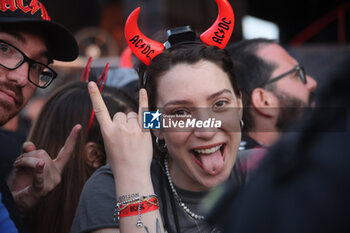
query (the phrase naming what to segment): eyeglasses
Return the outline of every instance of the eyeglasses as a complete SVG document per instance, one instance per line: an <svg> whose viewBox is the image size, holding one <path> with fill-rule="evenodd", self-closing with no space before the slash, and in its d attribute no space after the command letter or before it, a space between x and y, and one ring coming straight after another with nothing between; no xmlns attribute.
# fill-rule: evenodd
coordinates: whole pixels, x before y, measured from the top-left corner
<svg viewBox="0 0 350 233"><path fill-rule="evenodd" d="M98 79L96 83L98 84L101 82L100 86L99 91L102 92L107 76L109 68L109 64L108 61L106 65L103 70L103 71ZM89 82L89 77L91 69L92 57L89 57L88 61L83 71L83 73L80 81L84 81L85 78L85 82ZM87 134L88 134L91 128L93 121L95 113L93 109L92 109L87 130Z"/></svg>
<svg viewBox="0 0 350 233"><path fill-rule="evenodd" d="M12 45L0 39L0 65L5 68L9 70L15 70L20 67L23 63L27 62L29 64L28 73L28 80L37 87L44 88L48 87L51 83L57 76L56 72L48 66L36 61L29 58L19 49Z"/></svg>
<svg viewBox="0 0 350 233"><path fill-rule="evenodd" d="M306 71L305 73L304 67L297 65L292 69L288 71L287 72L280 75L267 81L264 85L264 86L271 83L276 81L292 73L297 71L299 76L299 77L304 84L308 83L307 82L306 75Z"/></svg>

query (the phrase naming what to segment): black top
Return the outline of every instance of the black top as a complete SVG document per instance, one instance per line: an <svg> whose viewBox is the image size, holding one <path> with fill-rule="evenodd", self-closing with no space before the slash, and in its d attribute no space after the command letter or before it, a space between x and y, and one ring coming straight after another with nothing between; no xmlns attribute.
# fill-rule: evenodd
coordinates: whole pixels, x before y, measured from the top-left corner
<svg viewBox="0 0 350 233"><path fill-rule="evenodd" d="M79 233L88 232L103 228L115 228L119 227L118 222L114 222L113 218L114 206L116 202L116 195L113 174L108 164L98 169L89 179L84 186L71 228L71 233ZM181 233L197 233L199 228L201 233L220 232L214 227L209 226L204 220L194 220L187 215L175 200L171 191L162 165L154 159L152 163L151 171L151 175L154 188L159 200L159 207L164 226L169 233L173 233L177 232L176 227L178 225ZM202 208L202 201L208 202L207 197L208 192L195 192L184 190L176 187L177 191L183 202L192 211L197 214L205 215L207 211ZM238 160L233 169L231 174L226 183L227 185L241 187L245 182L246 175L240 172L243 170L238 168L240 164ZM215 201L211 199L213 203Z"/></svg>

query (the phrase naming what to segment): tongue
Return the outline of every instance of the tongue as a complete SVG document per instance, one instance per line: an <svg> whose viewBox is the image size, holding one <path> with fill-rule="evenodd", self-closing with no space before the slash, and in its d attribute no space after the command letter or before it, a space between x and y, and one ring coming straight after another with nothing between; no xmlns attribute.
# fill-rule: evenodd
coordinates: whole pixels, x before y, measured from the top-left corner
<svg viewBox="0 0 350 233"><path fill-rule="evenodd" d="M211 154L199 154L199 155L203 169L206 173L210 175L214 175L222 171L222 170L224 166L224 162L223 157L220 150L217 150L217 151Z"/></svg>

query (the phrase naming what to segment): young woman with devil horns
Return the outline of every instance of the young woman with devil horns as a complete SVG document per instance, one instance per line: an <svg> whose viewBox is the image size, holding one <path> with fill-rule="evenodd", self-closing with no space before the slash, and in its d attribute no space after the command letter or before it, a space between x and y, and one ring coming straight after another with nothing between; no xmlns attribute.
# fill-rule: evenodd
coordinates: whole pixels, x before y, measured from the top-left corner
<svg viewBox="0 0 350 233"><path fill-rule="evenodd" d="M204 212L200 207L204 197L209 191L225 182L231 181L240 185L244 180L236 171L235 167L238 148L241 137L242 102L240 92L235 82L231 58L224 49L232 33L234 22L233 11L227 0L216 0L219 8L219 16L214 24L198 38L189 26L168 30L168 41L164 44L149 39L140 32L137 26L137 19L140 9L136 9L129 17L125 27L126 40L134 53L144 64L139 67L140 82L143 87L140 91L139 113L116 113L112 119L106 114L104 104L94 83L89 83L89 91L104 139L109 165L98 170L88 182L83 191L71 232L116 232L116 227L121 232L219 232L216 228L207 224L204 218ZM202 121L209 119L216 119L222 123L219 128L201 128L201 124L193 123L194 127L180 127L170 128L152 129L152 135L147 127L153 124L143 124L150 113L149 123L154 123L153 128L165 116L175 116L177 122L188 119ZM112 219L113 211L115 215L115 223ZM154 144L152 148L152 136Z"/></svg>

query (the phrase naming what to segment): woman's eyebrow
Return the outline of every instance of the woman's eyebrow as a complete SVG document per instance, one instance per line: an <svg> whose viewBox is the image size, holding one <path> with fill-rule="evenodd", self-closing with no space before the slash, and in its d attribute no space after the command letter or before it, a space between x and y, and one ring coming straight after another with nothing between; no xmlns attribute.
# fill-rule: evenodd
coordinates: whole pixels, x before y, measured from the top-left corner
<svg viewBox="0 0 350 233"><path fill-rule="evenodd" d="M163 108L165 108L170 105L183 105L190 104L191 102L187 100L171 100L169 101L165 104L164 104Z"/></svg>
<svg viewBox="0 0 350 233"><path fill-rule="evenodd" d="M171 100L164 104L164 108L170 105L183 105L190 104L193 102L186 100ZM232 94L232 91L228 89L225 89L221 90L212 94L208 97L207 96L207 100L210 100L215 98L225 93Z"/></svg>
<svg viewBox="0 0 350 233"><path fill-rule="evenodd" d="M214 99L215 98L225 93L233 94L232 93L232 91L228 89L225 89L221 90L210 95L207 99L208 100Z"/></svg>

